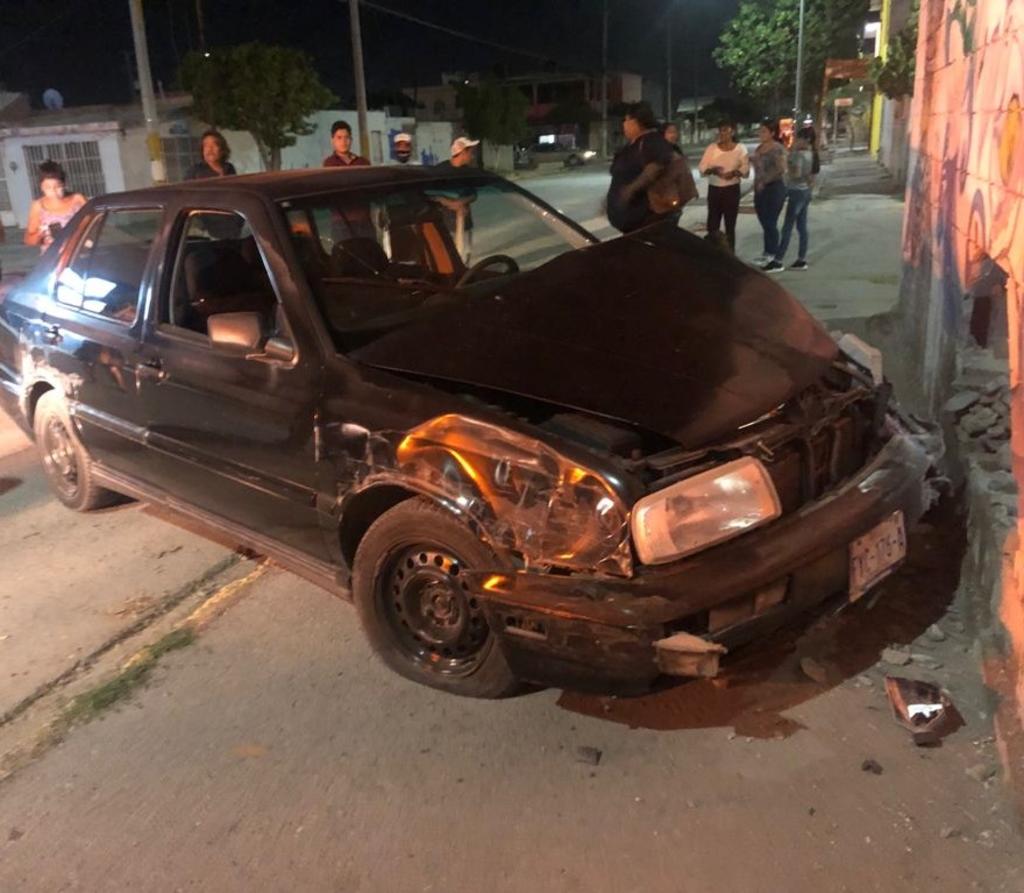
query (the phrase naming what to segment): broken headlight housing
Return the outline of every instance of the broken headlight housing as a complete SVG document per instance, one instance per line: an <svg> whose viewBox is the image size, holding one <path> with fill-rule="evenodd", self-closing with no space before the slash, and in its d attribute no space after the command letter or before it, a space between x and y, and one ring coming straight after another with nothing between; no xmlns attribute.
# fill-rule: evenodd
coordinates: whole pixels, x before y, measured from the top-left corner
<svg viewBox="0 0 1024 893"><path fill-rule="evenodd" d="M397 447L396 458L403 473L419 478L422 484L472 520L499 546L518 552L527 566L608 572L629 576L632 572L632 558L628 541L628 509L612 484L600 473L574 462L544 442L475 418L453 414L437 417L408 432Z"/></svg>
<svg viewBox="0 0 1024 893"><path fill-rule="evenodd" d="M670 562L738 536L781 516L781 504L770 477L761 462L751 457L744 457L681 481L645 497L635 503L631 522L634 546L642 563L652 565Z"/></svg>

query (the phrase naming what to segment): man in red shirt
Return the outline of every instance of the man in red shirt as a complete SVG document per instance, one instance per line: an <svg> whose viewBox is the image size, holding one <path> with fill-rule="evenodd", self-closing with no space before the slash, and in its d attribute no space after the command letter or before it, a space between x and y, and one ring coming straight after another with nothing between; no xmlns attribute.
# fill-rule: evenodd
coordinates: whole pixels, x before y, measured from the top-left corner
<svg viewBox="0 0 1024 893"><path fill-rule="evenodd" d="M336 167L369 166L370 162L365 158L351 152L352 138L352 133L350 125L342 120L334 122L331 127L331 134L333 151L323 162L323 167Z"/></svg>

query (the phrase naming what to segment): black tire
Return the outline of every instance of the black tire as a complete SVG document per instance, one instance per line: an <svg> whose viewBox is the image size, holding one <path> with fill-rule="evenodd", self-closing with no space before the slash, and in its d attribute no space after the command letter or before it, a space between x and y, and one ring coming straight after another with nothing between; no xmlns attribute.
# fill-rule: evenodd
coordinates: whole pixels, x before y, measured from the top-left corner
<svg viewBox="0 0 1024 893"><path fill-rule="evenodd" d="M461 567L494 567L495 555L474 534L439 507L424 499L412 498L388 510L371 525L356 551L352 584L353 596L362 624L372 648L390 669L408 679L457 695L481 698L500 698L514 694L520 688L478 603L458 576Z"/></svg>
<svg viewBox="0 0 1024 893"><path fill-rule="evenodd" d="M112 504L118 498L116 494L96 484L92 471L92 462L78 438L62 397L55 391L48 391L40 397L36 405L33 422L36 444L50 489L61 503L72 510L86 512Z"/></svg>

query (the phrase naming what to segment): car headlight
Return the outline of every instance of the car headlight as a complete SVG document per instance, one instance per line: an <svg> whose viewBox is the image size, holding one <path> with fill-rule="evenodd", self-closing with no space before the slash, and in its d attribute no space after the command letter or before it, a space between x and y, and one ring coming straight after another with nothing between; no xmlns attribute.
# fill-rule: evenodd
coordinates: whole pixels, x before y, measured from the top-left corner
<svg viewBox="0 0 1024 893"><path fill-rule="evenodd" d="M520 552L527 566L560 567L584 571L602 571L628 576L633 572L628 539L628 509L612 485L603 475L572 461L542 441L469 417L452 414L434 418L410 431L396 447L396 460L404 475L419 479L423 488L442 497L486 531L496 544Z"/></svg>
<svg viewBox="0 0 1024 893"><path fill-rule="evenodd" d="M772 481L761 462L751 457L745 457L681 481L638 501L633 508L631 523L634 545L642 563L650 565L669 562L732 538L781 516L781 506Z"/></svg>

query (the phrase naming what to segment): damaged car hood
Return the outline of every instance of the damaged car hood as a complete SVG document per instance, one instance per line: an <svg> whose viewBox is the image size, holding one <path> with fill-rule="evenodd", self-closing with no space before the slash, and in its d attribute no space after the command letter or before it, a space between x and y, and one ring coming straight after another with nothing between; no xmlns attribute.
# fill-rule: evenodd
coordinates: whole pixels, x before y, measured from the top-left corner
<svg viewBox="0 0 1024 893"><path fill-rule="evenodd" d="M704 446L767 413L818 379L837 355L837 345L791 295L768 278L682 230L659 235L657 241L629 236L567 253L484 294L473 288L464 297L376 340L350 355L356 360L382 369L482 386L632 423L673 439L689 449Z"/></svg>

